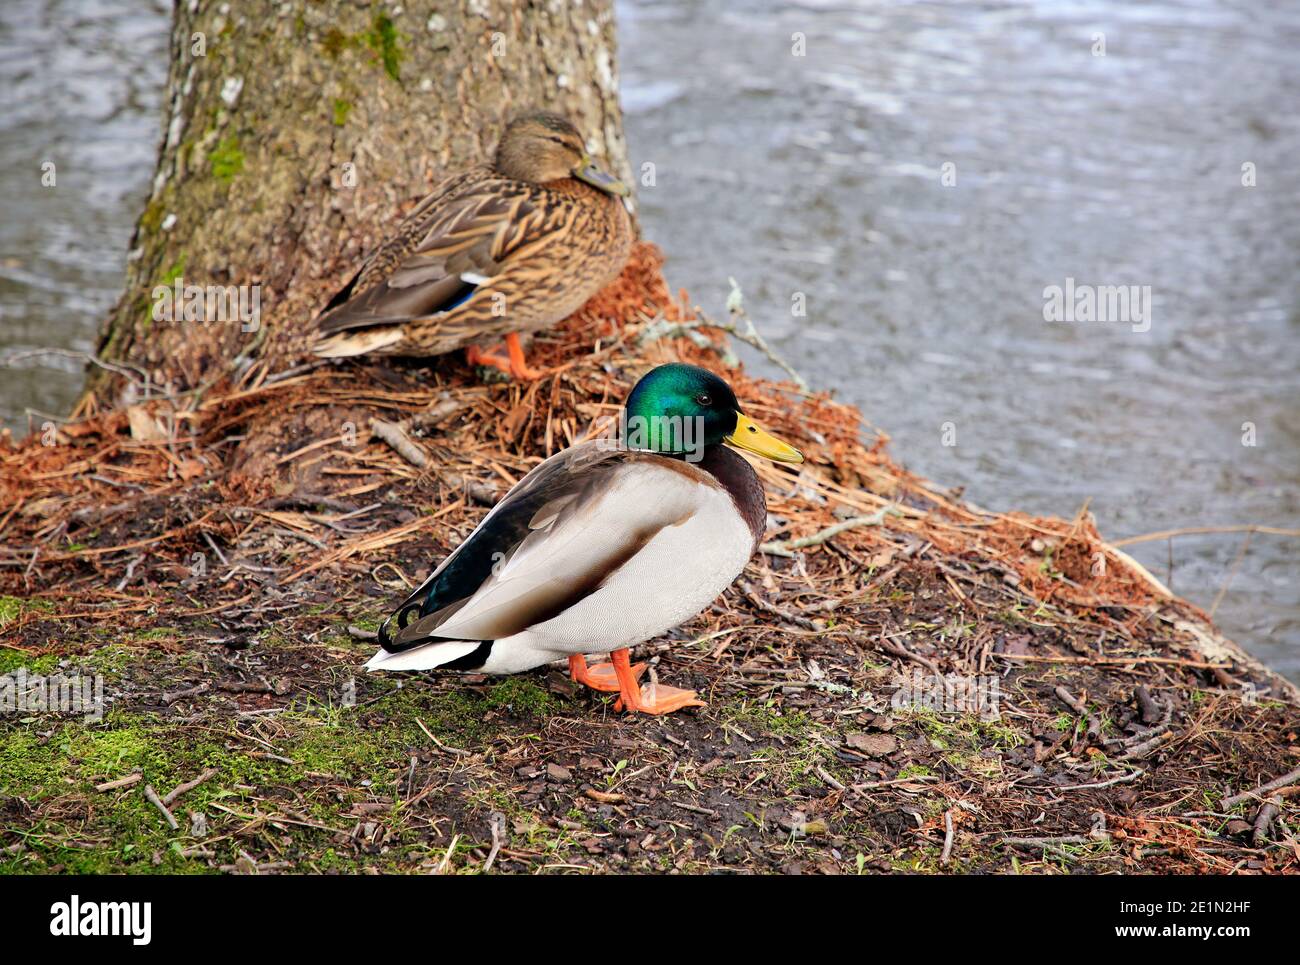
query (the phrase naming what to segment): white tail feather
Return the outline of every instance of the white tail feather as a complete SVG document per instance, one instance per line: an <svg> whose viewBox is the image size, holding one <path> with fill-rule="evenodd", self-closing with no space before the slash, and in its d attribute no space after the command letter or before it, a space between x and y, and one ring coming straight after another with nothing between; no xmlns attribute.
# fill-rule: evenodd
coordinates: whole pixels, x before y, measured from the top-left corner
<svg viewBox="0 0 1300 965"><path fill-rule="evenodd" d="M313 350L317 356L329 358L339 358L363 355L400 342L402 338L401 329L396 327L365 329L338 333L318 341Z"/></svg>
<svg viewBox="0 0 1300 965"><path fill-rule="evenodd" d="M368 671L402 671L431 669L441 666L473 652L480 644L476 641L441 641L431 643L398 653L393 653L380 649L365 666Z"/></svg>

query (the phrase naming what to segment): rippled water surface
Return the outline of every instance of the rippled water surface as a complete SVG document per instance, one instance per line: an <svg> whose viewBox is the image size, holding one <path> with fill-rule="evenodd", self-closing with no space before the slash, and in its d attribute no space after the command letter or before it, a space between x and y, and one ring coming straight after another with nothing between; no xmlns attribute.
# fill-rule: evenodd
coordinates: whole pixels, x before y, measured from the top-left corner
<svg viewBox="0 0 1300 965"><path fill-rule="evenodd" d="M894 436L894 452L912 467L988 506L1069 515L1086 501L1111 537L1189 526L1254 523L1300 527L1300 285L1300 173L1300 8L1295 4L1164 2L1001 3L701 2L659 0L618 4L627 129L635 166L653 162L656 185L640 189L644 230L668 251L670 280L717 313L735 275L761 328L815 385L831 386ZM90 348L98 319L115 298L130 230L155 160L168 7L146 0L71 4L51 0L7 0L0 8L0 350L43 345ZM1215 613L1225 630L1271 664L1300 679L1300 540L1255 535ZM1241 536L1187 536L1167 543L1140 544L1134 553L1179 592L1209 609L1231 573ZM1043 289L1070 279L1080 284L1151 286L1150 330L1119 323L1043 321ZM45 365L0 372L0 420L25 424L25 408L62 412L80 383L77 364L53 359ZM38 189L40 161L57 161L58 191ZM1242 164L1254 164L1256 187L1242 186ZM1257 445L1242 446L1243 423L1253 424ZM943 446L943 424L951 422L957 445ZM804 37L805 56L793 56L794 34Z"/></svg>

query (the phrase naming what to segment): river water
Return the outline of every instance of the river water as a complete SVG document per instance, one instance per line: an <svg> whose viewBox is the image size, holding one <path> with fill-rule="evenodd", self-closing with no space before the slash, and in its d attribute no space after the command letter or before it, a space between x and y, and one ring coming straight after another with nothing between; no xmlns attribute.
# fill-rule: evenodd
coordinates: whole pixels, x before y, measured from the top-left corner
<svg viewBox="0 0 1300 965"><path fill-rule="evenodd" d="M984 506L1069 516L1086 501L1111 538L1182 527L1248 523L1300 527L1300 169L1300 5L1189 0L1034 3L900 3L624 0L618 6L626 124L634 167L654 177L639 187L644 231L669 253L668 280L718 315L734 275L762 332L817 387L831 387L891 434L896 457ZM170 6L153 0L4 0L0 23L0 351L47 346L87 349L120 284L127 243L155 158ZM1256 534L1233 571L1243 537L1219 534L1140 544L1132 552L1177 591L1208 609L1223 591L1215 616L1225 632L1294 679L1300 679L1300 540ZM26 425L26 410L64 412L81 381L78 362L53 358L0 373L0 421ZM1045 288L1135 285L1130 311L1118 320L1044 321ZM59 191L40 189L40 163L55 160Z"/></svg>

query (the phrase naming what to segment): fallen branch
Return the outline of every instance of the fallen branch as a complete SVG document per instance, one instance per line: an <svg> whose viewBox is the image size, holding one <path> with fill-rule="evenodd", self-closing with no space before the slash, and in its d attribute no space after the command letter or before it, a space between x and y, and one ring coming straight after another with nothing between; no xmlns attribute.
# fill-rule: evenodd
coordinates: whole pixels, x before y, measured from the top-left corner
<svg viewBox="0 0 1300 965"><path fill-rule="evenodd" d="M1252 798L1258 798L1269 794L1274 791L1300 781L1300 768L1296 768L1290 772L1254 790L1240 793L1223 799L1221 805L1225 810Z"/></svg>
<svg viewBox="0 0 1300 965"><path fill-rule="evenodd" d="M435 745L439 750L454 756L470 756L470 752L466 750L447 745L441 741L431 733L421 719L416 717L416 723L425 734Z"/></svg>
<svg viewBox="0 0 1300 965"><path fill-rule="evenodd" d="M179 785L162 798L162 803L169 807L181 795L197 787L213 777L218 773L217 769L210 768L203 771L198 777L193 780Z"/></svg>
<svg viewBox="0 0 1300 965"><path fill-rule="evenodd" d="M1007 837L999 839L994 843L1015 847L1036 848L1046 848L1054 846L1103 843L1109 842L1110 838L1109 833L1094 837L1089 835L1072 835L1036 838L1016 837Z"/></svg>
<svg viewBox="0 0 1300 965"><path fill-rule="evenodd" d="M409 463L421 469L428 468L430 460L425 451L408 436L403 425L373 418L370 424L373 435L386 443ZM464 489L474 501L482 505L494 505L499 495L496 489L455 473L439 473L440 477L449 485L457 489Z"/></svg>
<svg viewBox="0 0 1300 965"><path fill-rule="evenodd" d="M1237 572L1243 562L1254 532L1248 530L1225 578L1208 611L1209 617L1213 619L1221 602L1228 591Z"/></svg>
<svg viewBox="0 0 1300 965"><path fill-rule="evenodd" d="M715 818L719 816L717 811L699 806L681 802L668 802L669 804L682 810Z"/></svg>
<svg viewBox="0 0 1300 965"><path fill-rule="evenodd" d="M1147 725L1154 725L1162 719L1159 705L1152 696L1146 686L1140 684L1135 691L1135 696L1138 701L1142 722Z"/></svg>
<svg viewBox="0 0 1300 965"><path fill-rule="evenodd" d="M1240 533L1257 533L1295 537L1300 537L1300 529L1294 529L1250 524L1242 525L1189 527L1166 530L1110 541L1110 545L1116 547L1189 535Z"/></svg>
<svg viewBox="0 0 1300 965"><path fill-rule="evenodd" d="M96 791L103 792L132 786L137 783L142 779L142 773L137 771L122 778L96 785Z"/></svg>
<svg viewBox="0 0 1300 965"><path fill-rule="evenodd" d="M1095 783L1047 787L1042 790L1063 791L1105 788L1119 784L1132 782L1147 773L1140 768L1135 771L1106 781Z"/></svg>
<svg viewBox="0 0 1300 965"><path fill-rule="evenodd" d="M493 812L490 817L490 825L492 837L492 845L482 870L484 874L490 871L502 846L505 832L505 816L500 812Z"/></svg>
<svg viewBox="0 0 1300 965"><path fill-rule="evenodd" d="M146 785L144 789L144 794L147 800L157 808L162 814L166 820L171 830L178 830L179 823L155 790L151 785Z"/></svg>
<svg viewBox="0 0 1300 965"><path fill-rule="evenodd" d="M1086 735L1089 740L1098 740L1102 725L1100 718L1090 712L1084 702L1076 698L1063 686L1057 686L1054 692L1058 698L1082 718L1087 723Z"/></svg>
<svg viewBox="0 0 1300 965"><path fill-rule="evenodd" d="M1279 798L1271 798L1262 805L1253 823L1252 836L1252 842L1256 848L1262 847L1267 840L1269 830L1274 820L1280 812L1281 803Z"/></svg>
<svg viewBox="0 0 1300 965"><path fill-rule="evenodd" d="M370 424L372 434L386 443L409 463L419 468L425 468L428 463L428 457L424 451L410 439L401 425L372 417Z"/></svg>
<svg viewBox="0 0 1300 965"><path fill-rule="evenodd" d="M788 612L761 598L753 585L746 580L740 579L736 584L743 594L755 607L780 619L806 629L819 632L825 629L824 622L811 620L800 615Z"/></svg>
<svg viewBox="0 0 1300 965"><path fill-rule="evenodd" d="M211 688L210 682L203 682L191 688L164 694L162 698L163 704L169 706L177 701L187 697L198 696L208 692Z"/></svg>
<svg viewBox="0 0 1300 965"><path fill-rule="evenodd" d="M924 667L937 677L942 679L942 675L938 666L935 662L921 655L915 653L886 636L881 638L880 646L888 652L903 659L914 662Z"/></svg>
<svg viewBox="0 0 1300 965"><path fill-rule="evenodd" d="M110 363L94 354L76 350L56 348L41 348L37 349L7 352L0 358L0 367L17 367L16 363L33 358L52 355L90 363L112 373L120 375L132 382L142 391L145 400L163 398L176 398L175 394L150 395L148 388L152 385L148 371L129 363ZM136 381L137 374L140 378Z"/></svg>
<svg viewBox="0 0 1300 965"><path fill-rule="evenodd" d="M698 320L670 324L667 320L647 326L638 337L637 348L664 337L687 337L700 346L722 354L722 349L698 335L698 330L705 328L721 331L759 351L785 372L802 392L810 392L809 384L793 367L774 351L757 330L744 308L742 291L734 278L728 278L731 288L726 305L733 319L728 322L720 322L710 317L698 306L692 308ZM724 356L724 363L732 368L737 364L734 356Z"/></svg>
<svg viewBox="0 0 1300 965"><path fill-rule="evenodd" d="M1175 732L1168 730L1163 731L1131 748L1118 759L1121 760L1130 760L1143 759L1159 746L1172 737Z"/></svg>
<svg viewBox="0 0 1300 965"><path fill-rule="evenodd" d="M860 527L882 525L885 518L890 515L901 515L891 507L885 507L874 513L853 517L832 525L808 536L786 541L769 541L760 545L759 551L767 554L784 557L793 557L796 550L819 545L848 530Z"/></svg>

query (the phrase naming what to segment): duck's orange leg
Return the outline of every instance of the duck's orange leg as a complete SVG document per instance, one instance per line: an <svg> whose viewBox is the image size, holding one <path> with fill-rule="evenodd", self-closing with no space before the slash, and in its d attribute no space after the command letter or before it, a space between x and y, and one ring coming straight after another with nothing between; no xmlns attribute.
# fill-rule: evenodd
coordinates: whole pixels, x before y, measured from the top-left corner
<svg viewBox="0 0 1300 965"><path fill-rule="evenodd" d="M569 656L569 666L571 677L574 681L585 685L599 691L610 692L620 692L620 687L616 672L611 663L604 661L588 668L584 655L579 654ZM631 666L634 679L638 679L647 669L646 663L639 663Z"/></svg>
<svg viewBox="0 0 1300 965"><path fill-rule="evenodd" d="M472 365L482 365L496 368L520 381L532 381L543 377L544 371L532 369L527 365L521 343L519 333L510 333L505 336L506 357L493 353L486 352L476 345L469 346L466 351L467 362Z"/></svg>
<svg viewBox="0 0 1300 965"><path fill-rule="evenodd" d="M638 686L637 677L630 665L628 649L624 648L611 652L611 660L619 683L620 697L615 706L616 710L624 709L657 715L666 714L685 707L701 707L706 706L693 691L682 690L658 684L652 674L651 683L644 688Z"/></svg>

